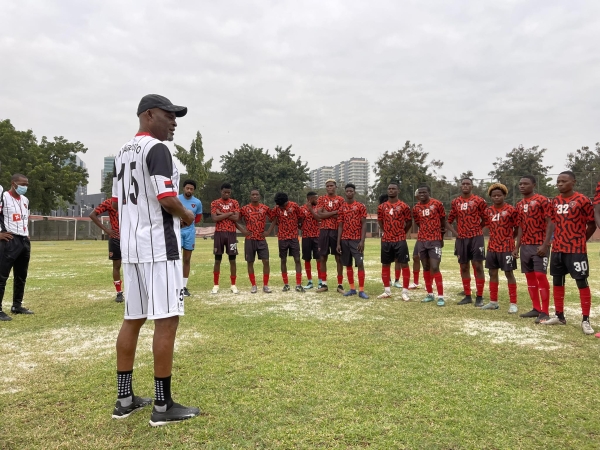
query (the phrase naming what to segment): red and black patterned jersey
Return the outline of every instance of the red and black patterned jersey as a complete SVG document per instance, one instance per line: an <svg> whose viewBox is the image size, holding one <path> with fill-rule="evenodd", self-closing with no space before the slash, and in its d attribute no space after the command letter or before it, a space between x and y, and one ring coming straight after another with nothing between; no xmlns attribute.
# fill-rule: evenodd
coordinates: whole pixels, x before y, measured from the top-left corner
<svg viewBox="0 0 600 450"><path fill-rule="evenodd" d="M518 202L516 206L520 216L520 221L522 230L521 245L542 245L546 237L547 224L546 219L551 217L552 211L552 205L550 200L546 197L535 193L532 197L525 198Z"/></svg>
<svg viewBox="0 0 600 450"><path fill-rule="evenodd" d="M385 202L378 206L378 221L382 223L382 229L383 233L381 238L382 242L396 242L406 240L406 234L404 228L407 222L411 221L411 211L409 206L402 201L399 200L395 203Z"/></svg>
<svg viewBox="0 0 600 450"><path fill-rule="evenodd" d="M446 215L444 207L442 203L435 199L431 198L428 202L424 204L420 202L413 207L413 216L415 223L419 225L418 238L419 241L436 241L442 239L441 227L442 225L442 220Z"/></svg>
<svg viewBox="0 0 600 450"><path fill-rule="evenodd" d="M451 210L447 220L450 224L456 220L457 224L456 230L458 234L458 238L464 239L482 235L482 225L481 223L485 216L484 212L487 207L485 200L477 195L472 194L467 199L460 196L454 199L451 204Z"/></svg>
<svg viewBox="0 0 600 450"><path fill-rule="evenodd" d="M341 240L360 240L362 237L362 219L367 217L367 210L365 205L357 201L350 203L345 201L340 208L338 214L338 225L342 222L342 231Z"/></svg>
<svg viewBox="0 0 600 450"><path fill-rule="evenodd" d="M304 204L300 209L300 213L303 220L301 228L302 236L309 238L314 238L319 237L319 222L312 214L308 208L312 208L316 213L316 207L310 205Z"/></svg>
<svg viewBox="0 0 600 450"><path fill-rule="evenodd" d="M251 233L245 238L252 240L265 240L263 235L265 228L267 218L272 220L272 213L270 208L264 204L260 204L254 208L251 203L241 208L240 215L244 220L246 225L246 229Z"/></svg>
<svg viewBox="0 0 600 450"><path fill-rule="evenodd" d="M278 240L282 240L297 239L298 235L299 222L302 218L301 210L298 204L289 200L283 209L276 205L272 210L273 218L277 220L278 230L277 234Z"/></svg>
<svg viewBox="0 0 600 450"><path fill-rule="evenodd" d="M324 212L330 212L339 210L339 209L345 201L341 196L336 196L332 197L325 195L318 198L317 209L319 212L322 208ZM328 218L321 220L320 225L320 229L337 229L338 224L338 220L335 215Z"/></svg>
<svg viewBox="0 0 600 450"><path fill-rule="evenodd" d="M117 238L120 238L119 233L119 226L118 211L112 207L112 199L108 198L97 206L94 210L98 216L106 212L108 212L111 229L117 232Z"/></svg>
<svg viewBox="0 0 600 450"><path fill-rule="evenodd" d="M596 189L594 198L593 200L593 204L594 206L600 204L600 182L598 182Z"/></svg>
<svg viewBox="0 0 600 450"><path fill-rule="evenodd" d="M486 208L485 213L485 226L489 229L490 235L488 243L488 251L499 252L512 252L515 248L514 229L520 225L520 215L517 209L506 203L500 209L493 205Z"/></svg>
<svg viewBox="0 0 600 450"><path fill-rule="evenodd" d="M552 244L552 251L564 253L587 253L586 238L587 223L594 221L594 213L592 203L590 199L581 193L575 192L571 197L565 198L560 195L554 198L552 202L552 213L551 220L555 225L554 236Z"/></svg>
<svg viewBox="0 0 600 450"><path fill-rule="evenodd" d="M232 199L222 200L224 199L216 199L211 204L211 214L213 214L220 210L223 213L236 212L240 212L239 204L236 200ZM215 231L232 232L236 232L235 222L229 218L216 222Z"/></svg>

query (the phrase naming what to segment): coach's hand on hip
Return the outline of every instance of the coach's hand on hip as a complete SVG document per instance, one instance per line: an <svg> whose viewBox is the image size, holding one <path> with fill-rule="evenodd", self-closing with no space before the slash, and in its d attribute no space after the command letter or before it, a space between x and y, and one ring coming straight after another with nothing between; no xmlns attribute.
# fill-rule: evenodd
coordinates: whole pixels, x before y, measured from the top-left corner
<svg viewBox="0 0 600 450"><path fill-rule="evenodd" d="M13 235L11 233L5 232L1 232L0 235L0 240L3 241L8 241L13 239Z"/></svg>

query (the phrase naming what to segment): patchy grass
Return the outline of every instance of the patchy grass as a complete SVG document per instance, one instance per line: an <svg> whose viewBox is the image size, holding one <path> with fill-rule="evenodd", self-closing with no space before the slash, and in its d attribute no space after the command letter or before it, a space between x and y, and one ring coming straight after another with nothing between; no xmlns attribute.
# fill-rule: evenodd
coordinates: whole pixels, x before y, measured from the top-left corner
<svg viewBox="0 0 600 450"><path fill-rule="evenodd" d="M176 401L201 407L206 414L193 420L160 429L148 428L149 411L142 411L121 422L110 419L115 397L115 338L122 320L123 306L115 303L105 242L34 242L25 302L37 314L0 323L0 405L2 437L0 448L175 448L421 448L460 449L598 448L600 425L598 378L600 340L581 334L576 284L570 280L567 289L567 326L543 327L507 313L508 297L505 283L500 286L500 310L482 311L470 306L456 306L461 286L456 261L448 247L442 267L448 303L446 308L420 303L424 290L413 291L413 302L401 302L398 290L392 299L376 300L381 290L378 241L367 241L367 290L372 299L345 298L336 293L283 293L277 259L272 259L271 294L250 294L244 262L240 261L237 282L241 295L227 293L227 263L222 264L222 294L211 296L212 279L211 241L200 240L194 253L189 288L193 296L186 299L186 315L181 322L175 355L173 388ZM139 343L134 380L135 393L152 396L152 323L144 327ZM598 299L600 295L598 244L590 246L593 300L592 325L600 330ZM531 309L523 275L518 275L520 313ZM9 285L3 306L9 307L12 291ZM272 255L276 255L276 240L269 240ZM257 264L257 281L262 268Z"/></svg>

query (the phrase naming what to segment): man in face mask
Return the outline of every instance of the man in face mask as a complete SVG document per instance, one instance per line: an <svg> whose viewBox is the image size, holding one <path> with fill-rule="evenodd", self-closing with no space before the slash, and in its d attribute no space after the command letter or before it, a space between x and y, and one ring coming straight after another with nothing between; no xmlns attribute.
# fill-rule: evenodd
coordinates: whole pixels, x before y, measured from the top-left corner
<svg viewBox="0 0 600 450"><path fill-rule="evenodd" d="M30 257L30 244L28 233L29 201L25 196L28 185L28 179L24 175L14 174L11 179L11 189L2 193L0 204L0 320L5 321L13 319L2 311L2 302L7 280L12 269L14 280L12 314L33 314L33 312L22 306L25 285Z"/></svg>

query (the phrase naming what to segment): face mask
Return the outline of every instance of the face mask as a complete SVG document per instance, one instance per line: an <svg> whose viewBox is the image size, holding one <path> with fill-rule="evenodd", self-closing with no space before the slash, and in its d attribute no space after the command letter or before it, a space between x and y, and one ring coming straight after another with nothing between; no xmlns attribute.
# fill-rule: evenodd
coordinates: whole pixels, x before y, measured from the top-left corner
<svg viewBox="0 0 600 450"><path fill-rule="evenodd" d="M27 186L23 186L17 185L15 189L16 193L19 195L24 195L27 191L28 187Z"/></svg>

